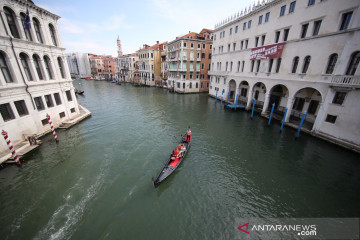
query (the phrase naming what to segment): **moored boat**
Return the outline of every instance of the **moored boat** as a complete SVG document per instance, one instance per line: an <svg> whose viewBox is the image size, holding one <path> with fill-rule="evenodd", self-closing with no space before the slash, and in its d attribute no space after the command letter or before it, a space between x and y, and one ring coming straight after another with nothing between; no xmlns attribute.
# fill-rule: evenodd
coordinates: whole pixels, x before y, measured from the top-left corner
<svg viewBox="0 0 360 240"><path fill-rule="evenodd" d="M187 135L185 132L177 146L177 147L180 145L185 147L185 149L180 155L178 154L174 156L174 151L173 151L168 160L164 166L156 179L157 180L152 180L155 188L157 187L164 181L177 169L184 159L190 147L191 137L189 141L186 141L186 137Z"/></svg>

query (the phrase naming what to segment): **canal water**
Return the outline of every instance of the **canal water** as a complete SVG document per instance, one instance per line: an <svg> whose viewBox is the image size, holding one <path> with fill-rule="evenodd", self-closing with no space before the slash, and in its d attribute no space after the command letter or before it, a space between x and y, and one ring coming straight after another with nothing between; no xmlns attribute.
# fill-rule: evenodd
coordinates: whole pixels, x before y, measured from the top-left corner
<svg viewBox="0 0 360 240"><path fill-rule="evenodd" d="M269 128L266 120L258 116L251 120L249 112L234 112L223 110L219 103L205 94L178 95L159 88L138 88L124 84L120 86L108 82L75 80L76 87L81 81L85 96L78 96L78 101L92 112L92 117L67 130L57 130L60 143L56 144L51 134L42 138L43 145L28 157L21 168L10 166L0 171L0 239L232 239L240 237L236 219L242 218L335 217L360 217L360 163L359 155L303 134L295 141L295 130L287 128L280 135L278 122L273 122ZM192 145L185 160L175 174L155 189L152 184L151 178L156 176L188 125L193 131Z"/></svg>

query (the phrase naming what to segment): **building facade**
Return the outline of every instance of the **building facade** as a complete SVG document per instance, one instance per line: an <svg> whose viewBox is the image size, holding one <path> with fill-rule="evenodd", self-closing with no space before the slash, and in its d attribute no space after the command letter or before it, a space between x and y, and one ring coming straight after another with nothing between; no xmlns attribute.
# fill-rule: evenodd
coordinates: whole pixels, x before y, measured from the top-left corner
<svg viewBox="0 0 360 240"><path fill-rule="evenodd" d="M137 54L138 53L134 53L130 54L127 54L117 58L119 66L119 80L125 82L132 82L134 78L134 74L136 67L136 63L138 59Z"/></svg>
<svg viewBox="0 0 360 240"><path fill-rule="evenodd" d="M89 58L87 53L82 53L84 54L78 53L67 53L67 60L71 76L74 78L83 78L90 77L91 75L90 63Z"/></svg>
<svg viewBox="0 0 360 240"><path fill-rule="evenodd" d="M167 76L168 80L168 88L172 89L176 92L183 93L208 92L209 86L209 79L208 72L211 66L212 46L212 30L207 29L203 29L200 33L190 32L187 34L177 38L167 44L167 57L166 59L168 67L168 72Z"/></svg>
<svg viewBox="0 0 360 240"><path fill-rule="evenodd" d="M89 56L89 60L91 72L91 74L94 78L102 80L110 80L115 79L115 72L116 74L115 68L116 62L114 57L105 55L97 55L89 53L88 56Z"/></svg>
<svg viewBox="0 0 360 240"><path fill-rule="evenodd" d="M0 76L0 111L1 115L0 122L1 129L7 131L11 140L15 143L24 140L27 135L40 134L50 131L50 126L45 114L50 115L55 127L67 120L79 116L80 112L69 70L57 23L60 17L46 10L35 5L32 1L18 0L2 0L0 4L1 25L0 30L0 65L1 69ZM0 151L7 150L6 141L0 141ZM29 9L29 17L25 14Z"/></svg>
<svg viewBox="0 0 360 240"><path fill-rule="evenodd" d="M230 101L250 108L255 98L255 106L266 116L274 103L275 113L282 117L287 110L285 122L293 121L297 124L305 111L306 112L305 125L315 134L358 148L360 144L360 111L356 110L356 106L360 104L360 71L358 66L360 58L360 17L358 0L341 1L329 0L308 0L304 1L284 0L270 0L237 14L223 21L215 26L213 54L210 73L211 77L210 95L219 98L229 96Z"/></svg>
<svg viewBox="0 0 360 240"><path fill-rule="evenodd" d="M137 51L138 57L140 84L148 86L156 86L161 84L161 53L163 50L163 46L168 42L160 43L157 40L157 44L151 46L144 44L142 49Z"/></svg>

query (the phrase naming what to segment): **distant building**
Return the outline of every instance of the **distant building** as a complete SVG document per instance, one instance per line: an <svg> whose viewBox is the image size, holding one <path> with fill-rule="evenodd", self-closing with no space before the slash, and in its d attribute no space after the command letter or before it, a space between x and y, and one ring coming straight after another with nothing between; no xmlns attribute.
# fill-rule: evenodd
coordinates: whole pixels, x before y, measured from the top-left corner
<svg viewBox="0 0 360 240"><path fill-rule="evenodd" d="M255 106L264 115L268 115L274 103L275 114L281 119L287 109L286 122L292 122L297 126L306 111L304 127L310 130L313 134L360 149L360 112L357 108L360 104L360 72L359 68L360 54L360 12L358 0L338 1L324 1L318 0L304 1L282 0L270 0L254 6L250 11L242 12L217 24L213 33L214 37L213 54L210 73L211 77L210 96L227 99L250 108L255 98Z"/></svg>
<svg viewBox="0 0 360 240"><path fill-rule="evenodd" d="M84 54L78 53L67 53L67 60L69 67L71 76L77 78L83 78L90 77L91 75L90 63L89 58L87 53L82 53Z"/></svg>
<svg viewBox="0 0 360 240"><path fill-rule="evenodd" d="M156 44L151 46L144 44L142 48L137 51L138 57L140 84L142 84L150 86L161 85L161 52L164 46L168 42L161 43L160 44L158 40Z"/></svg>
<svg viewBox="0 0 360 240"><path fill-rule="evenodd" d="M68 66L57 23L60 17L46 10L35 5L32 1L18 0L2 0L0 4L0 26L0 68L0 129L7 131L13 143L24 140L27 135L42 134L51 130L45 114L50 115L55 127L59 126L62 122L79 116L80 112ZM30 23L30 28L26 27L26 14L29 9ZM6 141L0 141L0 151L7 149Z"/></svg>
<svg viewBox="0 0 360 240"><path fill-rule="evenodd" d="M138 60L138 58L137 53L134 53L130 54L122 55L122 57L118 57L120 74L119 75L119 80L121 81L128 82L132 82L134 78L134 73L136 69L136 63Z"/></svg>
<svg viewBox="0 0 360 240"><path fill-rule="evenodd" d="M88 55L90 64L91 74L94 78L104 80L110 80L115 79L115 58L111 56L103 55L97 55L89 53Z"/></svg>
<svg viewBox="0 0 360 240"><path fill-rule="evenodd" d="M168 65L168 72L167 76L168 88L171 88L180 93L208 92L209 86L209 81L208 72L210 68L212 50L212 30L207 29L203 29L200 33L190 32L187 34L177 38L166 45L167 49L167 56L166 61Z"/></svg>

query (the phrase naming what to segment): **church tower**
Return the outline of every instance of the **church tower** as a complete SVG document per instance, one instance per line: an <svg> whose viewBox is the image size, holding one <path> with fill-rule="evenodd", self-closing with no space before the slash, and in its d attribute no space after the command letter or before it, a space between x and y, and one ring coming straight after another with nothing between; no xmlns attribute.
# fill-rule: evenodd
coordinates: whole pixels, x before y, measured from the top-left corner
<svg viewBox="0 0 360 240"><path fill-rule="evenodd" d="M118 51L117 49L118 55L118 57L121 57L123 54L122 50L121 43L119 36L118 35L117 41L117 45Z"/></svg>

